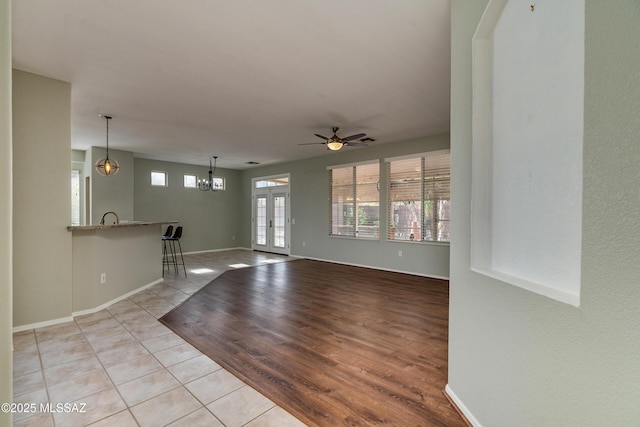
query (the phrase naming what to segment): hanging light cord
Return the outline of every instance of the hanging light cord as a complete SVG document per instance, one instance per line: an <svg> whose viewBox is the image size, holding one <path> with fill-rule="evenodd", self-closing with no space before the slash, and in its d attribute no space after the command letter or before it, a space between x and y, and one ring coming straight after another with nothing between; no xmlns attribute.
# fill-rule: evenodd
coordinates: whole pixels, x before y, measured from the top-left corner
<svg viewBox="0 0 640 427"><path fill-rule="evenodd" d="M214 175L216 170L217 164L217 156L213 156L214 161L213 170L211 173L213 175ZM211 170L211 158L210 160L210 172Z"/></svg>
<svg viewBox="0 0 640 427"><path fill-rule="evenodd" d="M109 144L108 146L109 138L109 119L112 117L108 116L105 116L106 122L106 157L108 160L109 154Z"/></svg>

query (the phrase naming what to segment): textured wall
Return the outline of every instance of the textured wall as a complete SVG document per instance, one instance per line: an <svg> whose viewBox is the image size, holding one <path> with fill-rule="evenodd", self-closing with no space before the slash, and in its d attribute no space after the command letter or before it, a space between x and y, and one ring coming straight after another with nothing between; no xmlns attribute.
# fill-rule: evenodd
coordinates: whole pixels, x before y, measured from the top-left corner
<svg viewBox="0 0 640 427"><path fill-rule="evenodd" d="M637 358L640 353L640 251L640 198L638 166L640 162L640 112L638 101L640 95L640 4L632 0L609 2L588 0L586 6L584 155L583 162L583 220L581 302L580 307L573 307L470 272L470 231L469 220L471 176L471 39L487 1L453 0L452 5L452 101L451 140L453 160L453 199L456 203L452 221L454 238L451 248L449 387L478 423L487 426L618 426L637 425L640 419L640 365Z"/></svg>
<svg viewBox="0 0 640 427"><path fill-rule="evenodd" d="M474 71L473 81L472 212L472 261L474 269L489 276L574 305L579 305L581 248L583 131L584 125L584 0L569 0L539 7L532 13L528 4L504 0L492 0L476 30L473 43Z"/></svg>

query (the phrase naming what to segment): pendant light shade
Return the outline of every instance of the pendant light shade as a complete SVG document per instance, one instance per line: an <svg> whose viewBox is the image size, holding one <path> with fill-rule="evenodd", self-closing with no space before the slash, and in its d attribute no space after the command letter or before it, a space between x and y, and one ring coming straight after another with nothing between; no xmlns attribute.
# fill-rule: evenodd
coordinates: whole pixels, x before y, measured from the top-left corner
<svg viewBox="0 0 640 427"><path fill-rule="evenodd" d="M106 153L105 157L98 159L95 164L95 168L98 173L103 176L109 176L114 175L118 173L120 168L119 163L114 159L109 159L109 121L114 117L107 115L101 115L99 116L105 118L106 122Z"/></svg>
<svg viewBox="0 0 640 427"><path fill-rule="evenodd" d="M342 140L331 138L327 143L327 147L329 150L336 151L340 150L343 146L344 144Z"/></svg>

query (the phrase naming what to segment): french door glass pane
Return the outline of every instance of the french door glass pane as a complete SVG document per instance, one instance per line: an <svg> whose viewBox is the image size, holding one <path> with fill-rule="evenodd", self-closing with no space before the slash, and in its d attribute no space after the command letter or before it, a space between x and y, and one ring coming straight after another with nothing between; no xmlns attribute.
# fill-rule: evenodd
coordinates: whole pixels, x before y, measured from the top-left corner
<svg viewBox="0 0 640 427"><path fill-rule="evenodd" d="M264 196L257 196L256 199L256 245L267 245L267 198Z"/></svg>
<svg viewBox="0 0 640 427"><path fill-rule="evenodd" d="M273 196L273 208L274 236L273 245L274 247L283 248L285 247L285 238L286 200L284 195L280 196Z"/></svg>

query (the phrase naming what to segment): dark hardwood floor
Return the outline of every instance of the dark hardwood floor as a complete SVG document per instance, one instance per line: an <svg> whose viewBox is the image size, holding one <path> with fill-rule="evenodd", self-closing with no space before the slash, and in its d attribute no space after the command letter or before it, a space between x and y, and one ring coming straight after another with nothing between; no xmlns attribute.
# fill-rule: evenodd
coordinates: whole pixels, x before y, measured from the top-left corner
<svg viewBox="0 0 640 427"><path fill-rule="evenodd" d="M443 426L466 426L464 422L443 394L447 379L448 282L415 276L309 260L298 260L225 272L160 320L204 353L307 424L322 426L354 425Z"/></svg>

